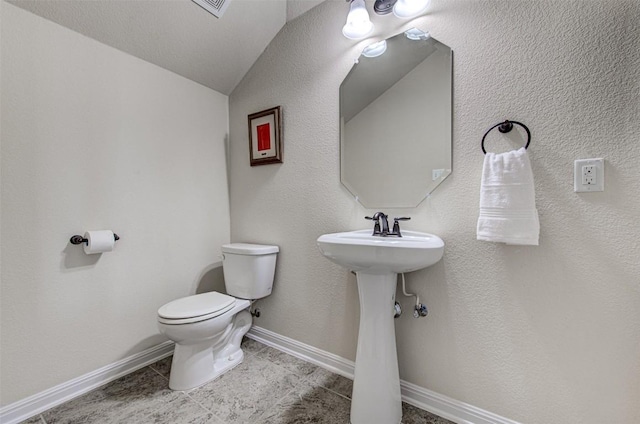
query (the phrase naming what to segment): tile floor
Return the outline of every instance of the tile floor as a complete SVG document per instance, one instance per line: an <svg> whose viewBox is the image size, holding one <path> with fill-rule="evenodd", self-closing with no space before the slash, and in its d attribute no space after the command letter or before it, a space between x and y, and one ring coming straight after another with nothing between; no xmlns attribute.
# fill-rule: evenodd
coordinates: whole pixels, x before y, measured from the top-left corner
<svg viewBox="0 0 640 424"><path fill-rule="evenodd" d="M352 381L249 339L245 338L243 342L245 358L242 364L215 380L201 387L185 392L176 392L167 388L171 357L137 371L23 422L23 424L86 424L90 423L109 424L115 423L150 424L229 424L234 423L249 424L282 424L305 423L328 424L348 424ZM403 424L452 424L451 422L407 404L403 404Z"/></svg>

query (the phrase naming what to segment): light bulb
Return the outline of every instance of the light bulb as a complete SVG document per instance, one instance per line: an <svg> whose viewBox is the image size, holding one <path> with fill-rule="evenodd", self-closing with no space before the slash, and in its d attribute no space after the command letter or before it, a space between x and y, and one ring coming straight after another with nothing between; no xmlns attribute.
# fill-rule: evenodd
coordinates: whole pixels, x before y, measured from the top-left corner
<svg viewBox="0 0 640 424"><path fill-rule="evenodd" d="M365 37L373 31L373 24L370 20L365 4L364 0L352 0L349 13L347 17L347 21L342 30L344 36L350 39L360 39Z"/></svg>
<svg viewBox="0 0 640 424"><path fill-rule="evenodd" d="M429 4L431 0L398 0L393 8L393 12L396 17L401 18L409 18L414 17L424 12Z"/></svg>

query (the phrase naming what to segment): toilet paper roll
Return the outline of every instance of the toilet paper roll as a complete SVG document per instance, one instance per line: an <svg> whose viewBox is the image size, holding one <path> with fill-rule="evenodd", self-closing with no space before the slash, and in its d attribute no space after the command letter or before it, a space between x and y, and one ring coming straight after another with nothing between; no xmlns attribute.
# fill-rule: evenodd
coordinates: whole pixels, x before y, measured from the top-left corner
<svg viewBox="0 0 640 424"><path fill-rule="evenodd" d="M88 240L86 245L84 246L84 250L86 254L94 254L113 251L112 250L115 243L114 233L110 230L100 230L98 231L88 231L84 233L84 237Z"/></svg>

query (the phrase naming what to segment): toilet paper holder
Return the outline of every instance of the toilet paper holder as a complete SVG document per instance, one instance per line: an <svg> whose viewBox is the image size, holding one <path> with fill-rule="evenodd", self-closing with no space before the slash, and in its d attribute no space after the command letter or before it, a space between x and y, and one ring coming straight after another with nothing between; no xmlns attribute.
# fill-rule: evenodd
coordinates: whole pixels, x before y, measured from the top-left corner
<svg viewBox="0 0 640 424"><path fill-rule="evenodd" d="M70 239L70 243L76 245L82 244L83 243L88 244L88 239L80 235L73 235ZM114 241L117 241L121 238L116 234L114 232Z"/></svg>

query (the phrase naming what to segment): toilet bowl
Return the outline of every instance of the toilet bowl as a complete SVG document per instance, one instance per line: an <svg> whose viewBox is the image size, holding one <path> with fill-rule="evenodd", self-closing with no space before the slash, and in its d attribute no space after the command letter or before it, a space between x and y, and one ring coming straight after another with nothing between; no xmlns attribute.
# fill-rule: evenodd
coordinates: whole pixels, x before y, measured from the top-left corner
<svg viewBox="0 0 640 424"><path fill-rule="evenodd" d="M252 317L249 311L251 301L267 296L271 293L278 247L272 246L238 243L223 245L223 269L227 294L211 292L186 297L167 303L158 309L158 327L160 332L176 343L175 347L170 376L169 387L174 390L189 390L209 382L242 362L244 354L240 346L243 337L249 330L252 324Z"/></svg>

